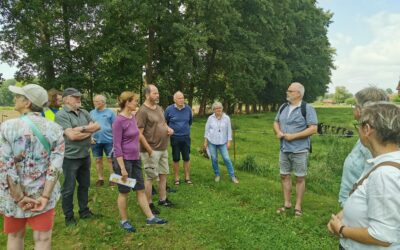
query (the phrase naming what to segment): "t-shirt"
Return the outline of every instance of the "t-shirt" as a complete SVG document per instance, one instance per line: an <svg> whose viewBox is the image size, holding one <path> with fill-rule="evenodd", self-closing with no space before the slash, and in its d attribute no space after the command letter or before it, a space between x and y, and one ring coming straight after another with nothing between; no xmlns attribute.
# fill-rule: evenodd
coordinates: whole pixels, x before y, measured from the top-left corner
<svg viewBox="0 0 400 250"><path fill-rule="evenodd" d="M92 136L96 141L96 143L112 143L112 136L113 138L112 131L112 125L114 121L116 116L114 112L110 109L107 108L100 111L100 110L95 109L89 112L93 120L97 122L101 127L101 129L93 134Z"/></svg>
<svg viewBox="0 0 400 250"><path fill-rule="evenodd" d="M167 149L169 137L167 131L167 125L164 117L164 113L162 108L158 104L154 110L150 108L145 105L142 105L136 114L136 118L139 129L143 128L143 134L152 149L158 151L162 151ZM145 152L144 148L141 144L141 152Z"/></svg>
<svg viewBox="0 0 400 250"><path fill-rule="evenodd" d="M114 157L122 157L126 160L139 160L139 130L136 121L135 117L130 118L120 115L118 115L115 120L112 126L113 137Z"/></svg>

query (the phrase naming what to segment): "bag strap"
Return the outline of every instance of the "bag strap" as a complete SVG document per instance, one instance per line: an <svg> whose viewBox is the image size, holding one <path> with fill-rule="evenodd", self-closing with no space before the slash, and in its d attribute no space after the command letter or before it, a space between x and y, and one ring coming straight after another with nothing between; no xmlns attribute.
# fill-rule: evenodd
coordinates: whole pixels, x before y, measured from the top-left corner
<svg viewBox="0 0 400 250"><path fill-rule="evenodd" d="M379 164L374 167L361 179L356 183L353 185L353 189L350 191L349 196L362 184L365 180L366 179L368 178L370 174L378 168L382 166L392 166L398 168L400 171L400 164L396 162L388 161L387 161Z"/></svg>
<svg viewBox="0 0 400 250"><path fill-rule="evenodd" d="M49 155L51 151L51 149L50 144L32 121L25 115L21 117L22 120L28 123L28 124L32 130L32 131L39 140L44 147L48 153Z"/></svg>

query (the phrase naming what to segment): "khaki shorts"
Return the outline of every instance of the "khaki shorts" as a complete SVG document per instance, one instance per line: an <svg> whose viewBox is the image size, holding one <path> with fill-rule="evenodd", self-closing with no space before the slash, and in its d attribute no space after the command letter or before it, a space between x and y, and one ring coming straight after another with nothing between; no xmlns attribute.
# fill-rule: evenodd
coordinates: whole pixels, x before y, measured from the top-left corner
<svg viewBox="0 0 400 250"><path fill-rule="evenodd" d="M153 151L151 157L148 156L150 155L146 152L141 152L140 155L141 159L143 163L145 172L147 179L153 180L157 179L159 174L169 174L168 156L168 152L169 151L166 150L162 151Z"/></svg>

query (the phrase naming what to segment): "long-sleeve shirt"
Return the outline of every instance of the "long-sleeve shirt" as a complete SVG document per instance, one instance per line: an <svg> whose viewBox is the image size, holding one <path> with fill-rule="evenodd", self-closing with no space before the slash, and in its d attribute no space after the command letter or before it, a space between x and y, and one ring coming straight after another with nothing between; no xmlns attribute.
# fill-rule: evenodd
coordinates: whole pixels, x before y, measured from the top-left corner
<svg viewBox="0 0 400 250"><path fill-rule="evenodd" d="M139 160L139 131L135 117L133 116L130 118L120 115L119 114L112 125L113 137L114 157L122 157L126 160Z"/></svg>
<svg viewBox="0 0 400 250"><path fill-rule="evenodd" d="M8 120L1 125L0 132L0 213L18 218L25 218L34 216L45 212L55 207L56 203L60 196L60 186L58 180L44 210L35 213L28 210L24 211L18 207L11 195L7 177L10 177L13 183L22 187L26 196L36 199L42 195L46 180L51 181L57 180L58 176L62 173L62 166L65 148L63 134L63 129L57 124L42 117L40 113L27 113L28 117L48 141L51 147L50 155L39 140L34 134L29 124L19 118Z"/></svg>
<svg viewBox="0 0 400 250"><path fill-rule="evenodd" d="M229 116L224 113L223 113L220 119L217 118L215 114L210 115L205 126L205 133L204 137L211 143L215 145L222 145L227 143L227 142L232 140L232 133L231 122Z"/></svg>

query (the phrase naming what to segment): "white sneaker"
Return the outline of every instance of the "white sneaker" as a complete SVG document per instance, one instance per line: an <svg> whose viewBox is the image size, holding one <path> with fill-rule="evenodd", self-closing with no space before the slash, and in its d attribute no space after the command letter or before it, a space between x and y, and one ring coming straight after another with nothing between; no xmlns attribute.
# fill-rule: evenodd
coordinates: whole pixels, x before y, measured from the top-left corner
<svg viewBox="0 0 400 250"><path fill-rule="evenodd" d="M216 176L214 180L216 181L214 182L219 182L220 180L220 176Z"/></svg>
<svg viewBox="0 0 400 250"><path fill-rule="evenodd" d="M232 182L236 184L240 183L239 182L238 180L235 176L231 178Z"/></svg>

